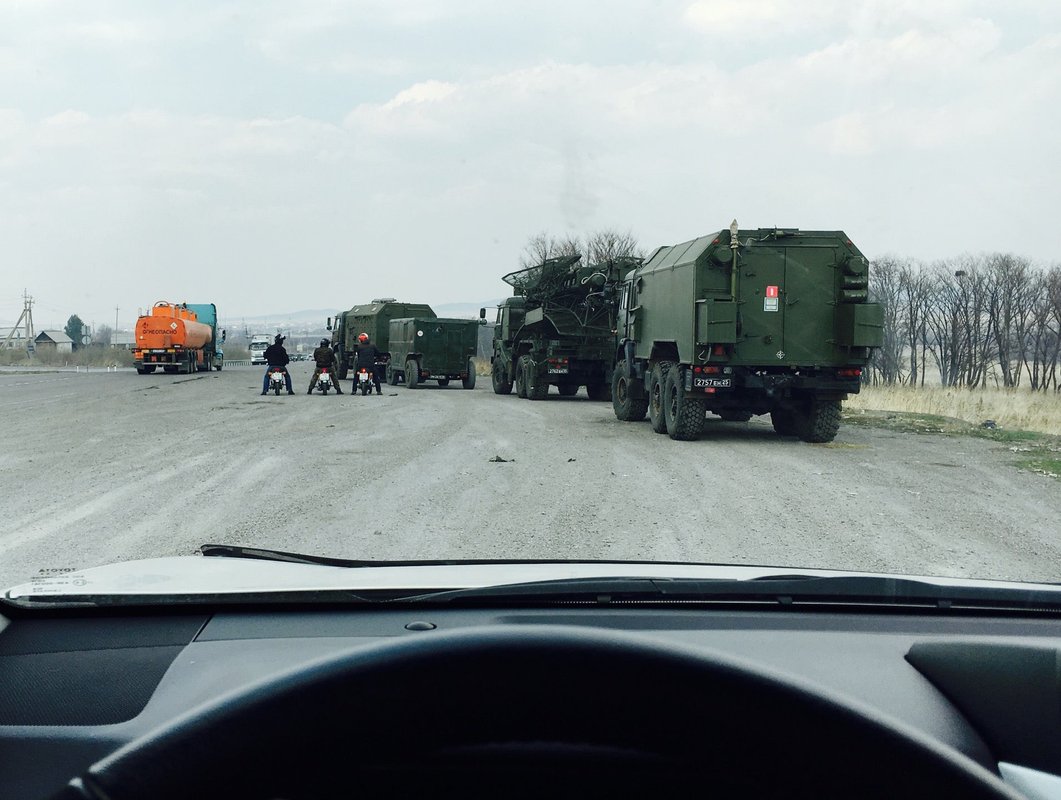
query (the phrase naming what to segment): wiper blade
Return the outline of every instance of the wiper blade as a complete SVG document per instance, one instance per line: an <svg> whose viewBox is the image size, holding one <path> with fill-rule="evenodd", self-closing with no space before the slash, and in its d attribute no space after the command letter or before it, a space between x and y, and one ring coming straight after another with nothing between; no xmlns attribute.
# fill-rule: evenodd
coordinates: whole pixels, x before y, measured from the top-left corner
<svg viewBox="0 0 1061 800"><path fill-rule="evenodd" d="M384 562L344 559L306 554L294 553L264 548L254 548L231 545L207 543L200 546L202 556L261 560L290 563L353 568L362 567L396 565L401 562Z"/></svg>
<svg viewBox="0 0 1061 800"><path fill-rule="evenodd" d="M1023 610L1061 611L1061 592L1056 589L942 584L908 578L865 575L824 576L781 574L750 579L694 579L639 577L621 578L582 578L511 584L434 592L408 596L390 602L443 604L586 602L605 604L649 602L764 603L783 605L857 605L950 608L991 608Z"/></svg>

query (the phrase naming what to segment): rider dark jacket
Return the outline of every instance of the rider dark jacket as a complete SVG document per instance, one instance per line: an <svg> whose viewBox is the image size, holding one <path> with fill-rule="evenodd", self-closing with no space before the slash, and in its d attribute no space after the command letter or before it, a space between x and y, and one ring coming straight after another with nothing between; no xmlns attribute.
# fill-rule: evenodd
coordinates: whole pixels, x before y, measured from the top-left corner
<svg viewBox="0 0 1061 800"><path fill-rule="evenodd" d="M357 350L357 369L364 367L372 371L379 356L379 352L375 345L370 342L366 342L358 345Z"/></svg>
<svg viewBox="0 0 1061 800"><path fill-rule="evenodd" d="M274 343L265 350L264 356L270 366L286 366L289 362L289 357L285 348L280 343Z"/></svg>
<svg viewBox="0 0 1061 800"><path fill-rule="evenodd" d="M313 353L313 357L317 368L322 368L333 369L336 361L334 353L330 347L322 345L316 348Z"/></svg>

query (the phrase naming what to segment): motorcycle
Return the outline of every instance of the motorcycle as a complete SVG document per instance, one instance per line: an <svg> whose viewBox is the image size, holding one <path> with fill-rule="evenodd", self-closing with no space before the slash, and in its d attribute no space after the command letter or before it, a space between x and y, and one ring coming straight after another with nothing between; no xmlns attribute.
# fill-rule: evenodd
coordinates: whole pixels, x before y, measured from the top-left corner
<svg viewBox="0 0 1061 800"><path fill-rule="evenodd" d="M362 367L358 370L357 377L357 387L363 396L370 394L373 386L373 379L371 374L366 367Z"/></svg>
<svg viewBox="0 0 1061 800"><path fill-rule="evenodd" d="M286 387L285 374L283 370L279 369L272 369L269 374L269 386L278 397Z"/></svg>
<svg viewBox="0 0 1061 800"><path fill-rule="evenodd" d="M332 377L328 369L326 368L322 368L315 387L320 390L324 396L328 394L329 390L333 388Z"/></svg>

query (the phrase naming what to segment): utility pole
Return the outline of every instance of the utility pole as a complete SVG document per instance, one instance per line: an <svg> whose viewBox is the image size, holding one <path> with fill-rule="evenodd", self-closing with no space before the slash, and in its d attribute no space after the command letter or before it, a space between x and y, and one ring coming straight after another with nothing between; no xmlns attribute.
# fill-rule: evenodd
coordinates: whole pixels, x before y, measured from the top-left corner
<svg viewBox="0 0 1061 800"><path fill-rule="evenodd" d="M115 319L114 334L117 335L118 325L118 316L119 308L116 304L115 311Z"/></svg>
<svg viewBox="0 0 1061 800"><path fill-rule="evenodd" d="M32 315L33 298L29 296L27 290L24 289L23 297L24 301L24 308L18 320L15 325L10 331L4 342L4 348L6 349L18 328L25 323L25 335L27 351L31 353L34 351L34 341L35 333Z"/></svg>

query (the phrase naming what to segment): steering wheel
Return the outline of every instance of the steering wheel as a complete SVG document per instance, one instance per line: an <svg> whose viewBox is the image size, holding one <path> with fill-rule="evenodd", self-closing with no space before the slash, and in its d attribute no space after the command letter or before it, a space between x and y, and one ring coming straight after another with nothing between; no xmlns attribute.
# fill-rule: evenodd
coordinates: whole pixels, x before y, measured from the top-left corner
<svg viewBox="0 0 1061 800"><path fill-rule="evenodd" d="M69 784L56 798L106 800L210 798L435 797L647 796L836 797L1021 798L995 775L966 757L893 720L812 687L724 655L619 633L571 627L522 626L426 633L327 657L214 701L121 748Z"/></svg>

